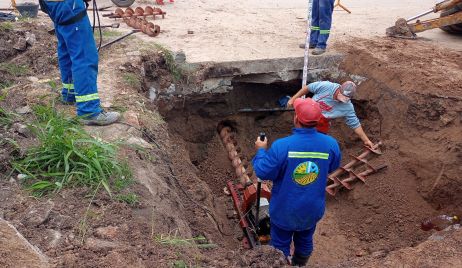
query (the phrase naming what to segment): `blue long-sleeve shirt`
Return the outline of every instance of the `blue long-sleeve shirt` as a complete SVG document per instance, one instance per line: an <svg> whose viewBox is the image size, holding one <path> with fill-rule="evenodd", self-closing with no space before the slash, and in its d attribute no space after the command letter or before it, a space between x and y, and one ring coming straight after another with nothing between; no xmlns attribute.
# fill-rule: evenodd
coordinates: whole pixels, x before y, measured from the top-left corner
<svg viewBox="0 0 462 268"><path fill-rule="evenodd" d="M330 136L316 132L316 128L294 128L292 135L275 141L269 150L259 149L252 162L256 175L263 180L273 180L272 196L270 202L270 214L271 222L283 229L287 230L300 231L312 228L322 218L325 208L325 190L328 174L340 166L341 154L337 141Z"/></svg>
<svg viewBox="0 0 462 268"><path fill-rule="evenodd" d="M308 84L308 90L315 95L311 98L319 103L322 111L323 116L328 119L344 118L345 122L349 127L353 129L357 128L361 125L359 120L356 115L353 105L351 101L344 103L333 99L333 96L337 88L342 85L328 81L321 81Z"/></svg>

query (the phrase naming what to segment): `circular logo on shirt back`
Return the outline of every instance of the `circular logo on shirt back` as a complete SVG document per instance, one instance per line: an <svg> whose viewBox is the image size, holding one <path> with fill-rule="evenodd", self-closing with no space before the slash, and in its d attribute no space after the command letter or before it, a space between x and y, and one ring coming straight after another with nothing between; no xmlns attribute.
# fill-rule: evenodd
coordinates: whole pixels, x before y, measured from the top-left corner
<svg viewBox="0 0 462 268"><path fill-rule="evenodd" d="M316 163L309 161L301 163L294 169L292 177L294 182L298 184L298 185L305 186L314 182L317 178L319 173L319 169Z"/></svg>

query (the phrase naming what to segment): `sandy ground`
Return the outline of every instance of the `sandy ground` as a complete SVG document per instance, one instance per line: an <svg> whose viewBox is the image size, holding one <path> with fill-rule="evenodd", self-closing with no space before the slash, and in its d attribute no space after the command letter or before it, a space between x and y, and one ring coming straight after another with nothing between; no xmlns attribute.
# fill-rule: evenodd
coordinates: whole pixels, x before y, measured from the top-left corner
<svg viewBox="0 0 462 268"><path fill-rule="evenodd" d="M204 0L190 1L176 0L174 4L167 4L160 7L167 12L167 17L163 20L155 20L156 24L160 25L162 32L158 37L152 38L138 33L139 38L153 41L165 45L175 51L182 50L186 53L188 62L250 60L259 59L292 57L303 56L303 51L297 46L304 41L306 24L307 0L278 1L274 0L237 0L233 1L217 0ZM436 0L392 0L388 1L368 0L341 0L342 4L352 10L351 15L337 7L334 13L333 31L331 41L340 40L350 36L361 37L384 36L386 28L393 25L398 17L409 17L431 8ZM449 35L437 29L418 35L429 42L435 42L455 49L462 50L461 38ZM150 0L136 1L141 5L153 5L154 1ZM9 0L0 0L0 7L8 7ZM104 6L110 4L109 0L98 1L99 6ZM121 30L128 31L128 27L124 25ZM193 34L188 34L188 30L193 31ZM111 21L105 18L105 23Z"/></svg>
<svg viewBox="0 0 462 268"><path fill-rule="evenodd" d="M167 19L156 21L164 32L156 39L174 50L182 49L186 53L188 61L226 61L254 59L294 57L303 56L303 50L298 48L298 44L304 42L306 23L307 1L296 0L292 1L258 0L216 1L202 0L193 2L179 1L172 5L166 5L162 7L167 13ZM345 38L347 36L359 36L364 37L380 35L384 35L385 29L393 24L398 17L408 17L427 9L433 5L434 1L373 1L361 0L359 1L341 1L344 5L350 8L353 13L349 14L340 10L334 12L333 40ZM420 35L436 42L444 42L462 50L460 40L437 30ZM194 34L188 35L187 30L193 30Z"/></svg>

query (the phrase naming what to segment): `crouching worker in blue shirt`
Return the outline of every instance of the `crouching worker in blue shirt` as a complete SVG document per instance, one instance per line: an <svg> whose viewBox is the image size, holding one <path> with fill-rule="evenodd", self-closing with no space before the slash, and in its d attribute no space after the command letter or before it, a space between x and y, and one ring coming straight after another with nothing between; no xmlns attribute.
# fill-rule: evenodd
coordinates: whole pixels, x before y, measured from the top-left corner
<svg viewBox="0 0 462 268"><path fill-rule="evenodd" d="M337 141L330 136L316 132L316 126L321 116L320 105L310 98L304 99L299 98L294 101L295 114L293 134L287 137L276 140L267 151L267 139L261 141L257 138L256 144L257 152L253 160L253 166L257 176L263 180L269 180L273 181L272 195L270 203L271 233L271 245L283 252L293 266L305 266L313 250L313 236L317 222L322 218L325 210L325 190L328 174L339 167L341 155ZM293 240L295 249L293 256L290 256L290 245Z"/></svg>

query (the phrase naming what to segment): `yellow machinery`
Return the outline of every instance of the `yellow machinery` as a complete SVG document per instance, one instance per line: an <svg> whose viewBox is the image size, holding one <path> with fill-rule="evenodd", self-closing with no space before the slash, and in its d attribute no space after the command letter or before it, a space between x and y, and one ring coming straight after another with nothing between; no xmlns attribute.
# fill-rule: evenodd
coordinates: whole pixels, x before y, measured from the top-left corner
<svg viewBox="0 0 462 268"><path fill-rule="evenodd" d="M408 19L401 18L396 21L395 26L390 27L386 31L387 36L406 38L410 38L411 39L416 38L416 33L436 28L440 28L445 31L452 34L462 34L462 0L444 0L439 2L432 8L422 13ZM440 17L438 18L421 21L416 19L418 19L430 13L437 13L440 12ZM412 24L411 22L415 20L418 20Z"/></svg>

